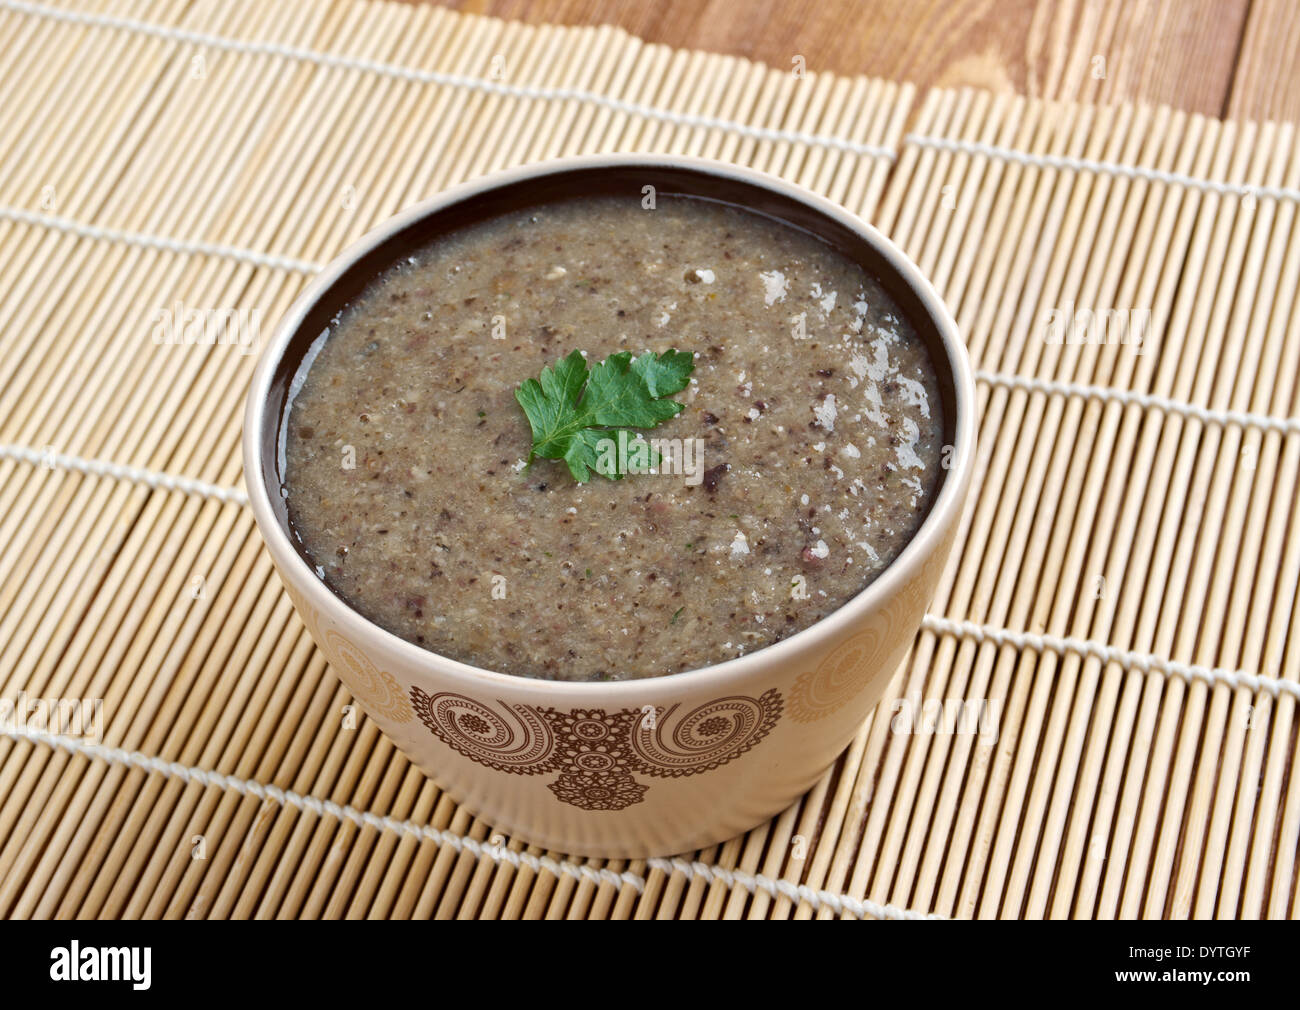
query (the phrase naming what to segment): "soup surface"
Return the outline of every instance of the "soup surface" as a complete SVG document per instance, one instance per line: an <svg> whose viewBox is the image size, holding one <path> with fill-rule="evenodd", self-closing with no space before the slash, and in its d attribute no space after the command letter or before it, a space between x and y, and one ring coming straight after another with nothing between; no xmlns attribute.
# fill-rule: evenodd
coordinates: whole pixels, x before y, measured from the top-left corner
<svg viewBox="0 0 1300 1010"><path fill-rule="evenodd" d="M412 643L472 665L519 675L568 680L614 680L672 674L747 654L811 626L866 587L907 543L930 507L942 471L944 417L934 367L914 331L879 285L858 266L810 234L745 210L694 198L661 196L649 210L635 197L592 196L510 213L440 239L378 276L314 344L290 406L285 445L285 486L291 526L323 579L360 614ZM577 349L594 365L615 352L693 351L695 367L678 415L643 435L668 440L655 471L577 483L563 463L530 457L531 427L513 394L520 383Z"/></svg>

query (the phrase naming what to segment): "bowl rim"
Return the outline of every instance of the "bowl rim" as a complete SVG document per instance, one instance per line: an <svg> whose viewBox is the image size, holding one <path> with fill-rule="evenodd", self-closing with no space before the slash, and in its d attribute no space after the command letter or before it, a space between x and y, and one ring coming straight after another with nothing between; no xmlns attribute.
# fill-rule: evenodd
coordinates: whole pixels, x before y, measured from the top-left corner
<svg viewBox="0 0 1300 1010"><path fill-rule="evenodd" d="M756 169L695 156L638 152L563 156L501 170L452 186L389 217L333 257L308 283L277 323L271 338L262 349L250 385L244 414L242 456L246 493L257 526L285 581L293 580L310 604L347 632L350 642L376 638L423 675L457 679L470 689L490 687L581 695L593 699L644 692L649 688L692 689L738 682L804 652L818 638L837 640L867 614L898 593L957 523L975 462L975 384L969 358L956 323L932 284L898 246L863 218L812 190ZM870 584L825 617L785 639L738 657L676 673L617 681L562 681L501 672L456 660L403 639L360 614L329 589L296 550L274 512L263 471L261 456L265 427L270 418L270 387L286 349L313 306L365 255L421 219L479 194L536 178L604 167L624 169L639 166L698 172L763 188L802 204L845 227L867 242L913 293L935 327L947 361L934 364L951 372L956 410L953 451L948 472L925 519L900 552Z"/></svg>

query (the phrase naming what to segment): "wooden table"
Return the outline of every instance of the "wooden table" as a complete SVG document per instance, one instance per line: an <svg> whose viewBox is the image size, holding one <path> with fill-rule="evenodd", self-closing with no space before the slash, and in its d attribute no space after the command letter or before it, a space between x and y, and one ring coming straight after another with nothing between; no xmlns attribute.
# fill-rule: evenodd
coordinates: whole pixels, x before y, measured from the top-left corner
<svg viewBox="0 0 1300 1010"><path fill-rule="evenodd" d="M430 0L456 9L536 23L615 24L649 41L733 54L783 67L802 55L808 69L867 74L925 85L971 85L1040 97L1099 102L1139 99L1224 118L1300 120L1300 0L839 0L448 0Z"/></svg>

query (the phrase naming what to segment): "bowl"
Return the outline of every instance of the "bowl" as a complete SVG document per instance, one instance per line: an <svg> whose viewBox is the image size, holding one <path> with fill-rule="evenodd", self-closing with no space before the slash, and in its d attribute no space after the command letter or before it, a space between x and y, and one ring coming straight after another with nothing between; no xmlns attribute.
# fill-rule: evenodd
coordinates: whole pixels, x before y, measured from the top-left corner
<svg viewBox="0 0 1300 1010"><path fill-rule="evenodd" d="M974 383L965 349L942 301L915 265L879 232L848 211L799 186L737 165L669 155L624 154L565 158L515 168L459 185L399 214L357 241L322 270L281 319L256 368L247 402L243 440L245 482L256 523L299 617L357 703L402 752L459 804L506 834L542 847L582 857L640 858L687 852L734 837L783 810L814 784L846 747L881 696L915 636L953 544L972 470L975 441ZM402 640L358 614L319 578L290 531L282 484L284 416L307 350L341 308L392 262L445 232L500 213L570 195L641 192L648 185L663 193L722 200L812 232L858 262L885 287L929 347L944 402L946 462L935 499L913 538L869 586L823 620L780 642L726 662L662 677L608 682L556 682L504 674L454 661Z"/></svg>

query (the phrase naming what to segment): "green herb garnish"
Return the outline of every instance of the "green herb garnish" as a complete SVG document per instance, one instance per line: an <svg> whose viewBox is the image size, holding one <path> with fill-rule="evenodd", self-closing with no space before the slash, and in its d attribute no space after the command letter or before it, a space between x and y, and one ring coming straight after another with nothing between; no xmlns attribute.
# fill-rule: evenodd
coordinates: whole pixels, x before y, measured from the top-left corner
<svg viewBox="0 0 1300 1010"><path fill-rule="evenodd" d="M552 366L543 368L538 379L526 379L514 393L528 420L534 437L528 463L538 457L565 461L574 479L583 484L597 468L598 444L621 430L650 429L682 412L683 405L668 398L684 389L694 368L694 353L669 350L657 355L649 351L634 360L629 352L617 352L590 370L582 354L576 350ZM622 474L604 474L617 480Z"/></svg>
<svg viewBox="0 0 1300 1010"><path fill-rule="evenodd" d="M684 610L686 608L684 606L677 609L673 614L670 620L670 625L676 625L678 618Z"/></svg>

